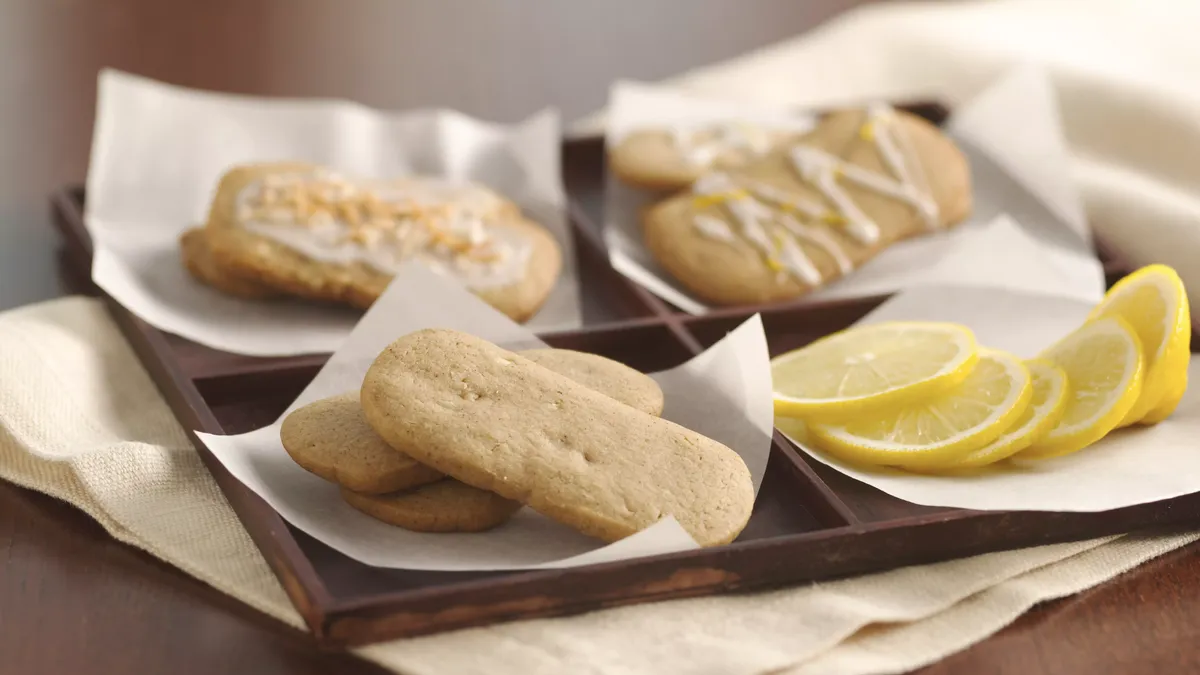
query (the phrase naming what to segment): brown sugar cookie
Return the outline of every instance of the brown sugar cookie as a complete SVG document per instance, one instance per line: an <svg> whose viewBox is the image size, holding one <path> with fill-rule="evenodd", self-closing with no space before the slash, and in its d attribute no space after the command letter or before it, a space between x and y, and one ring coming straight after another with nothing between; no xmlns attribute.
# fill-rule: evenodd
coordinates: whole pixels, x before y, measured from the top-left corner
<svg viewBox="0 0 1200 675"><path fill-rule="evenodd" d="M342 488L341 495L346 502L356 509L380 521L406 529L421 532L478 532L491 529L505 522L521 508L521 504L486 491L471 487L455 480L447 479L402 492L380 495L364 495Z"/></svg>
<svg viewBox="0 0 1200 675"><path fill-rule="evenodd" d="M358 493L369 494L392 493L444 479L442 474L389 447L368 425L362 413L358 392L354 391L313 402L294 411L284 418L280 431L281 442L292 459L303 468L314 474Z"/></svg>
<svg viewBox="0 0 1200 675"><path fill-rule="evenodd" d="M943 229L963 220L970 213L972 198L968 160L948 137L924 119L880 105L869 108L835 112L823 118L812 132L796 143L773 151L739 170L706 172L687 192L668 199L647 210L643 221L646 246L664 268L699 299L717 305L757 304L798 298L855 270L896 241Z"/></svg>
<svg viewBox="0 0 1200 675"><path fill-rule="evenodd" d="M525 218L518 207L485 187L417 176L384 181L349 180L319 166L302 163L275 163L236 167L225 174L218 185L206 228L214 258L224 267L299 297L344 303L363 308L375 302L402 263L418 259L436 271L458 279L475 294L518 322L534 316L552 290L563 266L559 246L547 229Z"/></svg>
<svg viewBox="0 0 1200 675"><path fill-rule="evenodd" d="M743 167L774 149L797 139L801 135L794 131L773 129L758 124L729 121L687 129L642 129L631 132L615 143L608 153L609 169L621 180L635 187L652 190L671 191L685 188L709 170L731 170Z"/></svg>
<svg viewBox="0 0 1200 675"><path fill-rule="evenodd" d="M392 447L467 484L524 503L540 513L592 536L611 542L640 531L670 514L704 547L731 542L748 523L754 500L753 484L745 463L734 451L713 440L668 421L634 409L479 338L451 330L433 329L414 332L395 341L378 356L364 379L361 402L366 420Z"/></svg>
<svg viewBox="0 0 1200 675"><path fill-rule="evenodd" d="M664 404L664 396L661 388L652 378L619 362L594 354L563 349L545 348L519 351L522 356L548 369L565 376L584 386L646 413L657 416L661 415Z"/></svg>
<svg viewBox="0 0 1200 675"><path fill-rule="evenodd" d="M358 392L354 391L314 402L299 408L285 417L280 430L281 442L293 460L303 468L320 477L362 494L380 494L397 492L443 479L443 475L387 445L368 425L362 413ZM663 392L651 378L618 362L597 355L568 350L536 349L523 352L543 365L601 393L651 414L660 415L663 405Z"/></svg>
<svg viewBox="0 0 1200 675"><path fill-rule="evenodd" d="M280 295L276 290L257 281L253 278L243 276L234 270L221 266L213 256L203 228L191 228L184 232L180 239L180 252L184 267L195 279L225 294L247 299L271 299Z"/></svg>

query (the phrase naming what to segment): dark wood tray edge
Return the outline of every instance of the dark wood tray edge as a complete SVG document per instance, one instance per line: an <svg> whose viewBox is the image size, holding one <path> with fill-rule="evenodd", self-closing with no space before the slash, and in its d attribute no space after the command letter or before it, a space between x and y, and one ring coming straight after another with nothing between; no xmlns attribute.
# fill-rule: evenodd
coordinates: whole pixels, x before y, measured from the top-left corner
<svg viewBox="0 0 1200 675"><path fill-rule="evenodd" d="M493 579L463 582L450 587L401 592L338 604L329 597L311 565L305 570L266 557L282 581L294 575L297 583L284 586L318 639L328 646L347 646L504 620L559 615L618 605L733 590L744 590L878 570L881 566L877 555L863 555L864 550L909 536L888 522L860 526L850 511L834 508L830 520L848 523L813 532L695 552L643 558L636 562L641 583L631 587L621 573L628 564L621 562L576 569L513 573L498 582ZM921 521L905 521L935 539L953 541L952 554L967 555L996 550L977 533L1003 526L1041 515L1043 527L1023 530L1021 536L1005 542L1005 548L1065 540L1045 523L1065 524L1062 516L1083 518L1070 523L1070 537L1079 539L1122 532L1134 525L1159 525L1193 520L1199 498L1188 509L1177 503L1144 505L1107 513L1105 519L1088 519L1089 514L986 513L983 517L970 512L940 513ZM182 374L173 371L160 333L157 342L145 336L154 330L107 298L107 304L133 345L140 345L155 357L145 361L153 376L175 379ZM250 532L261 549L287 552L286 557L307 562L282 520L267 505L239 485L232 491L249 493L251 503L235 503L234 507L267 509L272 526ZM220 430L215 419L202 420L205 409L195 389L167 401L197 428ZM227 481L235 481L194 437L205 461L227 495ZM59 207L71 208L69 189L55 196L56 224L69 236L71 227ZM889 559L887 566L928 562L930 553L921 551ZM756 569L756 553L768 548L784 568ZM447 599L471 593L476 604L466 609L444 610ZM490 595L504 592L525 594L520 603ZM690 336L680 317L667 323ZM74 257L87 260L90 268L90 251L81 248ZM989 524L971 536L971 523ZM733 314L749 314L747 308L730 308ZM305 594L305 583L319 592ZM839 564L836 573L830 570L831 560ZM565 589L557 598L553 597L555 588ZM561 600L569 589L572 601ZM841 503L831 490L832 504ZM847 534L854 535L841 542L834 541ZM406 611L395 611L401 601ZM809 483L823 485L818 477Z"/></svg>
<svg viewBox="0 0 1200 675"><path fill-rule="evenodd" d="M115 322L141 360L160 392L173 410L223 493L282 584L285 591L314 633L321 629L321 608L331 603L331 598L319 576L302 553L283 520L266 502L244 487L211 453L194 432L222 433L222 429L191 382L174 364L163 334L128 311L102 291L99 295ZM57 192L53 198L53 221L68 242L80 242L77 247L68 243L67 251L83 269L90 269L91 249L86 240L74 236L82 223L74 222L68 215L74 208L71 188ZM177 391L161 387L160 382L175 382L181 385ZM265 555L265 551L280 551L284 556ZM254 518L240 518L242 512L255 514Z"/></svg>

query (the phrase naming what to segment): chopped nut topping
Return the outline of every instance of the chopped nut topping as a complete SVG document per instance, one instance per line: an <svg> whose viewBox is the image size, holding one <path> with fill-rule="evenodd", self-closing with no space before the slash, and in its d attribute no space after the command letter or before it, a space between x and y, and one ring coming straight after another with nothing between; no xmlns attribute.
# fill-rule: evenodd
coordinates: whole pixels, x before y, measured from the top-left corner
<svg viewBox="0 0 1200 675"><path fill-rule="evenodd" d="M360 244L367 248L373 248L384 234L380 230L365 228L357 228L350 233L349 238L350 240Z"/></svg>
<svg viewBox="0 0 1200 675"><path fill-rule="evenodd" d="M313 211L308 217L307 224L311 227L321 227L330 225L334 223L334 218L331 212L322 208L320 208Z"/></svg>
<svg viewBox="0 0 1200 675"><path fill-rule="evenodd" d="M509 251L489 234L486 218L453 201L433 201L408 195L395 196L352 183L326 171L303 175L266 175L256 190L237 206L238 217L243 220L272 224L292 224L335 235L331 241L352 242L370 250L383 251L378 248L385 244L398 250L401 257L407 257L422 249L448 256L452 265L461 269L476 265L492 265L504 259ZM328 230L336 224L345 228L341 235Z"/></svg>
<svg viewBox="0 0 1200 675"><path fill-rule="evenodd" d="M352 227L358 227L362 222L362 218L360 209L358 204L348 200L344 200L337 203L337 212L340 219L344 221Z"/></svg>

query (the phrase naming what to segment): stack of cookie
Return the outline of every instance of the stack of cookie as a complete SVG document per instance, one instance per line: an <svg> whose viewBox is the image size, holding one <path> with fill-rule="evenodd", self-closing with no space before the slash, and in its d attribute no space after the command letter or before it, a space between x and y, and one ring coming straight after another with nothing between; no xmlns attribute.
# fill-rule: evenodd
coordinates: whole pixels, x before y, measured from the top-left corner
<svg viewBox="0 0 1200 675"><path fill-rule="evenodd" d="M949 227L967 218L972 202L970 171L965 155L940 130L919 117L881 105L826 114L807 135L778 132L747 124L720 124L684 132L651 128L626 135L611 147L608 161L615 175L630 185L648 190L677 192L645 211L642 224L646 246L662 267L699 299L717 305L757 304L798 298L854 271L896 242Z"/></svg>
<svg viewBox="0 0 1200 675"><path fill-rule="evenodd" d="M224 293L246 299L262 300L290 296L366 308L376 300L401 266L412 259L462 282L467 288L514 320L524 322L537 312L554 286L562 268L561 250L548 230L524 217L516 205L483 186L414 176L384 181L351 180L323 167L301 163L273 163L232 168L220 179L206 225L185 232L180 242L184 266L196 279Z"/></svg>
<svg viewBox="0 0 1200 675"><path fill-rule="evenodd" d="M431 329L405 335L382 352L370 367L360 390L315 402L288 414L281 427L281 440L289 455L304 469L341 486L343 498L355 508L383 522L422 532L477 532L501 525L523 505L604 542L619 540L671 515L703 546L731 542L748 522L755 495L748 468L734 450L661 418L664 394L652 379L617 362L596 355L552 348L511 353L479 338L455 331Z"/></svg>

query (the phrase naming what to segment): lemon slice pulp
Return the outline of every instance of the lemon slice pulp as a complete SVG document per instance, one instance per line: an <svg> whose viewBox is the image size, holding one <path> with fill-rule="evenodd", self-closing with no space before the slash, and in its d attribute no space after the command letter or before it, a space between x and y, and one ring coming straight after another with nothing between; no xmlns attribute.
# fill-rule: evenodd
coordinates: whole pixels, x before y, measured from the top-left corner
<svg viewBox="0 0 1200 675"><path fill-rule="evenodd" d="M1032 396L1029 404L1019 418L995 440L978 450L972 452L954 464L952 468L974 468L997 462L1023 450L1047 434L1057 423L1065 410L1068 394L1068 379L1064 370L1053 363L1041 358L1024 362L1032 377Z"/></svg>
<svg viewBox="0 0 1200 675"><path fill-rule="evenodd" d="M810 423L809 430L817 444L832 454L853 462L888 465L919 470L945 468L953 465L968 454L993 441L1019 418L1029 403L1032 393L1031 374L1019 358L1006 353L992 350L980 350L977 364L964 381L947 391L922 399L913 400L893 408L862 415L843 423L834 424Z"/></svg>
<svg viewBox="0 0 1200 675"><path fill-rule="evenodd" d="M1061 419L1042 439L1020 454L1020 458L1041 458L1062 455L1077 451L1099 440L1119 425L1136 403L1141 392L1144 369L1144 358L1139 340L1133 328L1122 318L1111 316L1089 322L1044 352L1043 356L1061 367L1067 374L1070 393Z"/></svg>
<svg viewBox="0 0 1200 675"><path fill-rule="evenodd" d="M976 341L970 330L955 324L928 322L892 322L852 328L819 340L806 347L777 356L771 363L776 414L780 416L830 419L862 413L871 409L938 393L961 383L972 370L977 359Z"/></svg>
<svg viewBox="0 0 1200 675"><path fill-rule="evenodd" d="M1137 401L1119 425L1124 426L1141 421L1160 404L1167 404L1155 415L1164 419L1174 410L1167 397L1173 397L1176 404L1186 388L1186 374L1190 357L1191 326L1189 305L1184 286L1177 273L1171 267L1156 264L1144 267L1119 281L1106 295L1093 311L1090 318L1116 316L1124 319L1137 334L1143 350L1145 372L1141 392Z"/></svg>

